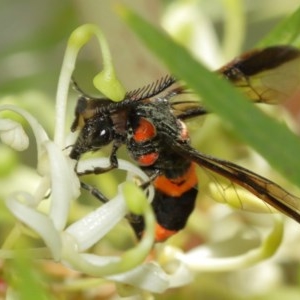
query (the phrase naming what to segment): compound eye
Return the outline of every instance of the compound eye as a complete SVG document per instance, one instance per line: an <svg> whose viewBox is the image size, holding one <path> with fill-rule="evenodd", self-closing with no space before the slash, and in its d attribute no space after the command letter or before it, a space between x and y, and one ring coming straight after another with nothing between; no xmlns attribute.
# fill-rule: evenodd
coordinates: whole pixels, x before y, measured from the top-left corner
<svg viewBox="0 0 300 300"><path fill-rule="evenodd" d="M91 142L93 147L100 147L106 145L111 142L112 138L112 132L110 128L101 128L101 129L94 132L93 137Z"/></svg>
<svg viewBox="0 0 300 300"><path fill-rule="evenodd" d="M104 142L102 143L109 142L111 138L111 131L108 129L103 129L100 131L99 138L102 141Z"/></svg>

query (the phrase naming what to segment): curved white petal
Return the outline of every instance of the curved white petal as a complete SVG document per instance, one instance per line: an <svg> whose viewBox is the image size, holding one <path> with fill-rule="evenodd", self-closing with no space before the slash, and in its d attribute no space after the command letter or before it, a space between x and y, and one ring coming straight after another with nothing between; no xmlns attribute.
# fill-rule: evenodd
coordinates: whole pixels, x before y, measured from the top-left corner
<svg viewBox="0 0 300 300"><path fill-rule="evenodd" d="M178 287L185 285L189 283L193 280L193 276L191 272L191 269L185 264L181 262L178 266L174 273L166 275L169 277L169 288L173 288Z"/></svg>
<svg viewBox="0 0 300 300"><path fill-rule="evenodd" d="M93 243L97 241L121 219L127 211L127 207L121 191L123 187L121 184L120 191L117 197L105 204L94 213L90 214L86 217L72 225L62 234L63 246L63 261L67 264L79 271L94 276L106 276L126 272L135 268L143 263L152 248L154 239L154 216L151 207L145 199L140 199L144 204L141 213L143 213L147 230L139 243L134 247L126 251L119 256L102 258L93 255L95 261L90 262L87 258L88 256L82 255L79 251L88 247Z"/></svg>
<svg viewBox="0 0 300 300"><path fill-rule="evenodd" d="M129 271L115 275L103 276L108 279L117 282L130 285L154 293L162 293L168 289L181 286L189 283L192 279L191 273L185 265L181 263L173 274L167 274L156 262L149 262L140 265ZM99 256L92 254L78 254L77 261L81 266L88 265L91 270L96 270L95 273L91 271L91 276L98 276L97 271L101 272L101 269L113 263L117 263L120 259L120 257L108 256Z"/></svg>
<svg viewBox="0 0 300 300"><path fill-rule="evenodd" d="M74 237L78 244L79 251L84 251L96 243L120 221L124 217L128 210L122 195L121 190L119 190L118 195L113 199L103 205L80 220L74 223L65 230ZM101 166L104 167L109 165L109 158L96 158L80 161L78 164L77 170L80 172ZM135 166L124 160L119 160L119 168L134 173L140 177L145 181L149 180L145 173Z"/></svg>
<svg viewBox="0 0 300 300"><path fill-rule="evenodd" d="M242 254L236 254L237 246L230 247L226 246L227 249L232 249L233 253L228 252L223 256L214 256L214 249L216 245L204 245L193 249L185 254L181 254L178 258L193 270L200 271L217 271L215 272L236 270L254 265L255 264L266 259L274 254L280 245L282 240L283 232L283 225L282 218L275 214L272 215L274 223L270 231L260 244L254 248L251 246L248 251ZM232 239L228 239L225 243L230 244L235 243L244 246L247 242L248 237L244 236L244 232L240 232Z"/></svg>
<svg viewBox="0 0 300 300"><path fill-rule="evenodd" d="M2 142L8 145L14 149L18 151L22 151L28 148L29 144L29 140L28 137L23 128L20 124L10 119L0 119L0 138Z"/></svg>
<svg viewBox="0 0 300 300"><path fill-rule="evenodd" d="M127 207L125 202L122 196L118 195L113 199L103 205L80 220L74 223L67 228L66 231L75 238L78 244L78 251L83 251L89 248L97 242L119 222L125 215L127 211Z"/></svg>
<svg viewBox="0 0 300 300"><path fill-rule="evenodd" d="M170 287L170 275L167 275L159 265L153 262L149 262L151 263L146 263L139 266L134 269L124 273L106 277L106 278L120 283L127 284L137 287L143 290L146 290L153 293L162 293Z"/></svg>
<svg viewBox="0 0 300 300"><path fill-rule="evenodd" d="M18 200L18 195L28 199L33 197L27 193L20 193L11 195L6 199L6 205L10 210L12 214L29 227L40 235L51 252L54 259L59 260L61 255L62 243L59 235L53 223L49 217L39 212L35 209L23 203Z"/></svg>
<svg viewBox="0 0 300 300"><path fill-rule="evenodd" d="M105 278L121 283L125 284L129 284L135 287L155 293L161 293L170 288L179 287L191 282L192 278L191 272L189 270L184 264L180 263L178 267L174 273L168 274L163 270L161 266L154 262L149 262L141 265L129 271L119 274L109 276L105 276ZM86 260L95 265L100 266L110 259L113 261L115 259L112 257L101 257L91 254L82 254L82 257Z"/></svg>
<svg viewBox="0 0 300 300"><path fill-rule="evenodd" d="M80 160L77 167L77 171L81 172L92 169L96 167L104 167L104 168L110 165L110 163L109 158L90 158L92 159ZM122 159L118 159L118 169L121 169L126 171L131 172L137 175L142 179L146 181L150 178L139 168L131 163L127 161Z"/></svg>
<svg viewBox="0 0 300 300"><path fill-rule="evenodd" d="M74 199L79 196L79 190L80 186L78 178L74 170L74 165L70 158L65 156L63 152L59 149L57 145L52 142L48 141L44 145L47 152L50 166L49 165L49 170L51 178L51 199L50 210L49 215L53 222L57 230L63 230L66 224L69 212L70 202Z"/></svg>
<svg viewBox="0 0 300 300"><path fill-rule="evenodd" d="M118 159L118 169L127 171L128 172L127 179L130 180L135 176L137 176L145 182L149 182L149 177L139 168L133 164L127 161L122 159ZM78 171L81 172L88 170L94 169L96 167L106 167L110 165L110 163L109 158L93 158L91 159L83 160L79 161L77 168ZM154 195L154 190L153 186L150 185L147 190L149 195L148 199L152 200Z"/></svg>
<svg viewBox="0 0 300 300"><path fill-rule="evenodd" d="M10 110L19 114L26 119L26 120L29 124L34 134L36 140L38 156L38 171L43 175L42 168L40 168L40 160L43 156L44 152L43 145L43 143L49 139L45 131L36 119L30 114L24 110L16 106L12 105L3 105L1 106L0 107L0 111Z"/></svg>
<svg viewBox="0 0 300 300"><path fill-rule="evenodd" d="M161 293L168 289L170 285L169 281L169 277L157 263L151 262L141 265L127 272L120 274L108 276L105 276L105 278L118 282L131 285L141 289L149 291L153 293ZM115 258L108 257L104 258L91 254L82 254L82 257L88 262L96 267L100 268L105 263L112 262Z"/></svg>

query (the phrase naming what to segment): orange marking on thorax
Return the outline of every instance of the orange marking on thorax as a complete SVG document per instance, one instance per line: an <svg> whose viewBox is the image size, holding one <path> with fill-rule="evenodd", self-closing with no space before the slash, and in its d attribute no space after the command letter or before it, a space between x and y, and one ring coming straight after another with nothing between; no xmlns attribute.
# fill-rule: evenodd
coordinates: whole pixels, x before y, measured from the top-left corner
<svg viewBox="0 0 300 300"><path fill-rule="evenodd" d="M139 126L137 128L134 133L133 138L136 142L143 142L152 139L156 134L156 129L154 125L149 121L145 118L140 118L139 122Z"/></svg>
<svg viewBox="0 0 300 300"><path fill-rule="evenodd" d="M140 166L148 166L153 165L158 158L159 156L159 154L155 152L151 153L142 155L137 158L137 161Z"/></svg>

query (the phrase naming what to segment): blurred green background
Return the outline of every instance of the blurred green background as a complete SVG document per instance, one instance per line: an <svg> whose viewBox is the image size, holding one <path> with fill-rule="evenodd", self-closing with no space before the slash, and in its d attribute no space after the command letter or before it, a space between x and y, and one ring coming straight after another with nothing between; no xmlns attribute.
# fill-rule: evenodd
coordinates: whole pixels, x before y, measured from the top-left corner
<svg viewBox="0 0 300 300"><path fill-rule="evenodd" d="M125 4L137 11L147 19L160 27L167 14L172 16L172 11L176 5L183 7L192 3L199 9L199 22L203 16L214 31L217 42L214 49L218 54L215 65L222 63L247 49L253 48L260 39L283 18L293 12L300 3L296 0L271 0L251 1L225 0L173 1L144 0L112 1L91 0L79 1L39 0L15 1L0 0L0 103L15 102L29 110L46 128L51 136L53 132L54 104L57 82L68 37L75 28L84 23L96 23L103 31L109 43L116 70L121 81L128 90L140 87L153 81L168 73L161 64L141 43L114 12L115 5L119 3ZM250 282L256 279L249 272L244 276L223 274L199 274L195 283L180 290L163 295L159 299L179 299L190 298L210 300L225 299L280 299L284 298L291 300L300 298L299 281L297 272L288 261L284 267L291 278L286 285L283 279L281 288L275 291L260 289L261 295L252 294ZM102 61L98 45L94 39L80 53L75 73L75 77L85 91L92 94L98 94L92 85L92 79L101 67ZM20 160L31 165L35 164L34 147L24 153ZM84 293L65 295L63 299L99 299L97 295L87 297ZM69 126L71 121L76 100L76 93L72 91L69 113ZM0 148L0 169L4 167L4 154ZM109 294L102 300L114 297ZM187 48L194 47L186 41ZM173 22L178 22L174 13ZM235 284L237 293L233 292ZM246 287L249 280L249 291ZM240 24L235 28L233 24Z"/></svg>
<svg viewBox="0 0 300 300"><path fill-rule="evenodd" d="M119 19L114 12L114 5L123 2L159 26L166 11L176 3L185 3L196 2L199 9L199 19L203 13L213 23L222 42L225 18L230 18L229 12L239 11L229 8L237 6L243 10L244 28L236 28L236 32L241 29L245 34L241 46L242 50L251 48L280 20L294 10L300 1L292 0L281 1L277 0L247 1L228 0L176 1L145 1L139 0L117 1L98 1L94 0L78 1L68 1L46 0L42 1L32 0L23 1L19 0L12 1L0 0L0 34L1 38L0 57L0 94L14 93L30 89L37 89L47 94L54 99L57 80L68 36L74 28L83 23L95 23L99 25L108 39L117 71L121 80L128 89L137 87L156 79L166 72L160 65L149 53ZM90 79L101 66L101 58L99 54L99 49L96 43L91 43L83 52L78 62L78 76L90 89ZM236 43L236 36L231 36L232 44ZM232 18L237 18L233 14ZM232 56L237 54L232 52Z"/></svg>

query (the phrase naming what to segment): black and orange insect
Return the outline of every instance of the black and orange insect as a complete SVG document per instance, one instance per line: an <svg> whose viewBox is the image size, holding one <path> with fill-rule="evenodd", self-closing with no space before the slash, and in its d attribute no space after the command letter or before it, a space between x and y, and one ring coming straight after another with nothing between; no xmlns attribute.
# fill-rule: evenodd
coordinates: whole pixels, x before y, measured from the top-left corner
<svg viewBox="0 0 300 300"><path fill-rule="evenodd" d="M77 140L72 147L70 158L78 160L86 152L99 150L106 145L112 143L112 148L110 156L110 166L106 168L97 167L80 175L91 173L99 174L118 167L117 151L121 145L125 144L131 156L136 162L148 175L155 188L155 196L152 204L155 214L157 223L155 235L156 241L163 241L177 232L183 229L194 207L197 194L197 182L196 169L197 165L227 178L234 184L241 186L286 215L300 222L300 199L294 196L275 183L265 178L231 162L206 155L191 147L189 134L184 120L210 113L199 102L188 100L190 91L170 75L160 80L142 88L127 93L121 102L115 102L106 98L94 98L82 93L78 101L75 113L75 118L71 130L80 130ZM222 76L244 92L255 103L276 104L293 95L300 86L300 51L290 46L275 46L247 53L237 58L217 71ZM142 235L144 228L143 218L139 216L131 216L129 220L138 238ZM93 190L94 194L103 201L107 201L103 195ZM82 187L89 189L86 184L82 183Z"/></svg>

